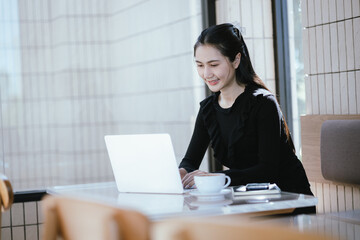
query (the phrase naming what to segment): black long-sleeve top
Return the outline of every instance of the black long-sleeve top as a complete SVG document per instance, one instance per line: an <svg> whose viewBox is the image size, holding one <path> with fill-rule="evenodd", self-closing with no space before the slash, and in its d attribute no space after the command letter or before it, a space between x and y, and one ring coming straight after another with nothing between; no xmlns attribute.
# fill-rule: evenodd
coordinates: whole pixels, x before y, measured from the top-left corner
<svg viewBox="0 0 360 240"><path fill-rule="evenodd" d="M221 108L218 103L219 92L208 97L200 103L200 109L196 121L193 135L190 142L188 149L179 167L185 168L189 172L198 169L208 146L210 144L214 151L214 158L229 169L228 170L220 171L231 177L231 185L240 185L255 182L267 182L276 183L283 191L287 191L307 194L311 194L310 187L304 168L294 152L294 148L290 136L286 135L284 122L280 108L274 96L268 91L264 89L251 86L247 86L244 92L238 96L231 108L225 109Z"/></svg>

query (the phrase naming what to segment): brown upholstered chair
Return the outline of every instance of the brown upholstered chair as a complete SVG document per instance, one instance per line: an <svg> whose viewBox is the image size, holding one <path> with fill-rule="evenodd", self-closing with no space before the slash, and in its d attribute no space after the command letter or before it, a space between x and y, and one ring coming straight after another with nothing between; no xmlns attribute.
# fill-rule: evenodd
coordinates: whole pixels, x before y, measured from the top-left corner
<svg viewBox="0 0 360 240"><path fill-rule="evenodd" d="M150 223L146 217L137 211L121 209L105 204L79 199L60 196L51 196L49 195L44 197L43 202L44 224L43 228L42 239L47 240L54 240L60 237L65 240L95 240L104 239L143 240L149 240Z"/></svg>

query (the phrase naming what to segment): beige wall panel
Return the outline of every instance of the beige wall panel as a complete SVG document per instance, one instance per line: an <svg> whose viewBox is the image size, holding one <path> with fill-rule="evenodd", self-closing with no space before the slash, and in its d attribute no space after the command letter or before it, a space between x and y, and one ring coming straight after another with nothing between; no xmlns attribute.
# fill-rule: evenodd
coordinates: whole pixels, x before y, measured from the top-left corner
<svg viewBox="0 0 360 240"><path fill-rule="evenodd" d="M324 212L329 213L327 212L331 212L331 202L328 200L331 199L330 190L330 185L326 183L324 183L323 186L323 192L324 208Z"/></svg>
<svg viewBox="0 0 360 240"><path fill-rule="evenodd" d="M333 85L333 93L332 91L333 96L333 100L334 114L341 114L341 97L340 93L341 91L340 78L340 74L338 73L334 73L333 75L332 73Z"/></svg>
<svg viewBox="0 0 360 240"><path fill-rule="evenodd" d="M348 84L347 73L345 72L341 72L340 75L340 94L341 110L341 114L347 115L348 113L349 115L349 106L348 89Z"/></svg>
<svg viewBox="0 0 360 240"><path fill-rule="evenodd" d="M216 22L219 23L223 23L227 21L226 18L226 13L225 15L227 5L227 1L225 0L216 0L215 4L216 6Z"/></svg>
<svg viewBox="0 0 360 240"><path fill-rule="evenodd" d="M324 213L325 211L324 206L325 208L324 204L324 200L323 185L322 183L316 183L316 193L318 194L314 195L318 198L318 203L316 207L317 211L317 213Z"/></svg>
<svg viewBox="0 0 360 240"><path fill-rule="evenodd" d="M333 114L333 93L333 88L332 75L330 74L325 74L325 86L326 104L326 114Z"/></svg>
<svg viewBox="0 0 360 240"><path fill-rule="evenodd" d="M265 53L264 51L265 57L265 73L266 75L264 76L266 80L274 80L275 78L275 65L274 54L274 50L273 45L274 47L274 43L273 39L265 39L264 41L265 49ZM275 90L274 92L276 92Z"/></svg>
<svg viewBox="0 0 360 240"><path fill-rule="evenodd" d="M240 1L238 0L227 0L228 4L227 13L229 14L224 14L225 16L228 15L229 20L230 19L235 19L233 21L236 19L238 19L240 15Z"/></svg>
<svg viewBox="0 0 360 240"><path fill-rule="evenodd" d="M252 18L253 36L255 38L264 38L264 28L267 28L268 25L272 25L268 23L263 21L263 0L251 0L251 14ZM268 10L270 9L266 9L267 12L272 12Z"/></svg>
<svg viewBox="0 0 360 240"><path fill-rule="evenodd" d="M344 0L343 4L344 6L344 16L345 20L347 18L351 18L352 16L352 1L350 0Z"/></svg>
<svg viewBox="0 0 360 240"><path fill-rule="evenodd" d="M311 75L310 77L311 81L312 97L312 113L315 114L319 114L320 111L319 106L319 97L320 99L319 92L318 75Z"/></svg>
<svg viewBox="0 0 360 240"><path fill-rule="evenodd" d="M347 57L346 52L345 27L345 23L342 21L337 23L338 44L339 62L339 67L340 71L346 71L347 69Z"/></svg>
<svg viewBox="0 0 360 240"><path fill-rule="evenodd" d="M353 210L353 187L349 186L345 186L345 209L346 211L350 211Z"/></svg>
<svg viewBox="0 0 360 240"><path fill-rule="evenodd" d="M317 72L317 54L316 35L316 28L312 27L314 28L309 28L309 43L310 41L309 48L309 60L310 70L310 74L316 74Z"/></svg>
<svg viewBox="0 0 360 240"><path fill-rule="evenodd" d="M337 9L336 4L336 0L329 0L329 14L330 12L329 21L332 22L333 22L337 20L337 15L336 11Z"/></svg>
<svg viewBox="0 0 360 240"><path fill-rule="evenodd" d="M330 25L329 23L330 29L330 36L331 52L331 56L332 72L338 72L339 70L339 61L338 42L338 35L337 24L335 23L331 23Z"/></svg>
<svg viewBox="0 0 360 240"><path fill-rule="evenodd" d="M306 102L306 113L309 114L313 114L312 103L312 94L311 83L310 76L306 75L305 76L305 86Z"/></svg>
<svg viewBox="0 0 360 240"><path fill-rule="evenodd" d="M307 11L308 17L308 24L307 26L311 27L315 25L315 11L314 0L307 0L307 9L308 13Z"/></svg>
<svg viewBox="0 0 360 240"><path fill-rule="evenodd" d="M321 3L322 19L322 23L328 23L329 21L329 14L330 16L329 9L329 0L322 0Z"/></svg>
<svg viewBox="0 0 360 240"><path fill-rule="evenodd" d="M345 23L345 36L346 42L345 46L346 50L346 56L347 70L351 70L355 68L354 57L354 48L353 23L353 19L349 20L346 20Z"/></svg>
<svg viewBox="0 0 360 240"><path fill-rule="evenodd" d="M330 40L330 27L327 23L327 25L323 25L323 40L322 47L323 45L324 63L324 72L327 73L331 72L331 53L332 55Z"/></svg>
<svg viewBox="0 0 360 240"><path fill-rule="evenodd" d="M246 42L246 38L253 38L254 35L253 34L254 28L252 20L253 16L250 14L252 13L251 6L251 1L249 0L242 0L240 3L240 8L241 12L240 19L240 24L244 27L246 28L246 35L245 40Z"/></svg>
<svg viewBox="0 0 360 240"><path fill-rule="evenodd" d="M337 186L338 194L338 207L339 211L345 211L346 207L345 196L345 187L341 185L339 185Z"/></svg>
<svg viewBox="0 0 360 240"><path fill-rule="evenodd" d="M325 114L327 113L326 108L326 94L327 96L325 81L325 76L323 75L319 75L317 76L318 88L318 92L319 106L319 113L321 114Z"/></svg>
<svg viewBox="0 0 360 240"><path fill-rule="evenodd" d="M316 43L316 58L317 62L316 71L318 73L324 73L324 58L323 33L323 26L317 26L315 27ZM316 1L319 2L321 1ZM313 73L315 73L314 71Z"/></svg>
<svg viewBox="0 0 360 240"><path fill-rule="evenodd" d="M329 185L330 187L330 197L328 201L330 202L331 212L338 212L338 199L337 194L338 196L337 190L337 186L335 184L331 184Z"/></svg>
<svg viewBox="0 0 360 240"><path fill-rule="evenodd" d="M353 26L354 42L354 46L355 64L355 69L360 69L360 18L356 18L354 19L353 20Z"/></svg>
<svg viewBox="0 0 360 240"><path fill-rule="evenodd" d="M264 27L263 26L264 36L266 38L273 38L273 25L269 23L272 23L272 12L268 10L272 8L272 1L267 0L263 0L262 3L262 9L263 23L262 23Z"/></svg>
<svg viewBox="0 0 360 240"><path fill-rule="evenodd" d="M308 6L308 2L307 0L303 0L302 2L301 0L301 14L302 26L306 27L310 26L308 24L308 9L307 4Z"/></svg>
<svg viewBox="0 0 360 240"><path fill-rule="evenodd" d="M360 1L356 0L352 0L352 9L353 17L357 17L360 16Z"/></svg>
<svg viewBox="0 0 360 240"><path fill-rule="evenodd" d="M348 86L348 90L349 108L349 114L356 114L357 112L357 108L356 95L360 93L356 91L355 72L347 72Z"/></svg>
<svg viewBox="0 0 360 240"><path fill-rule="evenodd" d="M360 188L355 188L354 186L353 191L353 205L355 210L359 210L360 208Z"/></svg>
<svg viewBox="0 0 360 240"><path fill-rule="evenodd" d="M314 1L313 5L314 4L315 22L315 25L318 25L323 23L322 14L323 16L322 9L322 1L314 0L312 1Z"/></svg>

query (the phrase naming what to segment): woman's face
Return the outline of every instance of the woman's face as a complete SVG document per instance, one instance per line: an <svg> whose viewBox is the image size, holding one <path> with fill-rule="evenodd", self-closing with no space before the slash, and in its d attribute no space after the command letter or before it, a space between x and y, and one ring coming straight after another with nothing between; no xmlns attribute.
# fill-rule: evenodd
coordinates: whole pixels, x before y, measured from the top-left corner
<svg viewBox="0 0 360 240"><path fill-rule="evenodd" d="M221 54L219 50L209 45L201 45L196 49L195 56L195 61L197 65L197 70L199 75L205 82L209 88L213 92L224 91L232 86L236 84L235 71L239 64L240 60L239 55L235 58L234 62L230 62L228 58Z"/></svg>

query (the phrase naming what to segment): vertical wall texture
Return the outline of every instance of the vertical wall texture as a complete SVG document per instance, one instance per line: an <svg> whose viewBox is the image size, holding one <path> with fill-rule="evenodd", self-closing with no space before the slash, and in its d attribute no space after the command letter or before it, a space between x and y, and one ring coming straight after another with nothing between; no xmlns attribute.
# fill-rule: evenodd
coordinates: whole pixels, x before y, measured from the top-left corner
<svg viewBox="0 0 360 240"><path fill-rule="evenodd" d="M312 0L304 0L302 3L303 23L304 61L304 68L306 76L306 84L307 114L360 114L360 108L360 13L359 0L324 0L320 1Z"/></svg>
<svg viewBox="0 0 360 240"><path fill-rule="evenodd" d="M344 115L353 114L360 114L360 0L303 0L301 8L302 12L304 55L304 66L305 72L307 115L317 114L340 114ZM312 182L312 188L314 193L319 199L319 203L317 208L318 212L333 212L347 210L351 210L360 206L359 197L359 188L337 184L327 184Z"/></svg>
<svg viewBox="0 0 360 240"><path fill-rule="evenodd" d="M217 22L218 24L227 22L232 23L237 26L243 31L242 34L247 45L252 63L255 71L265 83L273 93L276 93L275 73L274 42L273 36L272 13L271 0L216 0L216 6Z"/></svg>

